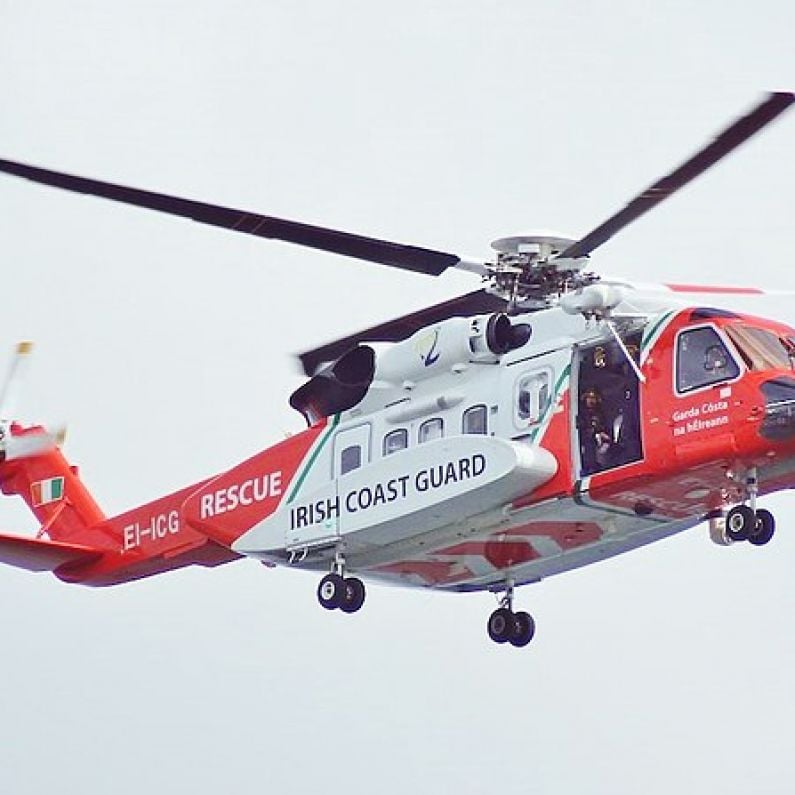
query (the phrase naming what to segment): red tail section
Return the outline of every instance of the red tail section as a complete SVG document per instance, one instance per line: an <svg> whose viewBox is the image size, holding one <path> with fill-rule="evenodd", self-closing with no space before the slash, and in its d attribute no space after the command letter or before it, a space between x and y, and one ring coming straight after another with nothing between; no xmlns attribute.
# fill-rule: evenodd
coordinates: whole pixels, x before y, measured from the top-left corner
<svg viewBox="0 0 795 795"><path fill-rule="evenodd" d="M0 465L0 489L6 494L17 494L25 500L41 524L42 532L54 540L67 540L79 537L89 528L103 521L105 516L81 481L75 467L71 467L57 448L39 455L10 461L3 461ZM19 436L27 432L12 425L12 434ZM26 429L35 432L41 429Z"/></svg>
<svg viewBox="0 0 795 795"><path fill-rule="evenodd" d="M55 572L66 569L71 566L87 565L96 561L101 557L102 553L92 548L81 545L4 534L0 534L0 562L31 571L46 571Z"/></svg>
<svg viewBox="0 0 795 795"><path fill-rule="evenodd" d="M58 449L0 463L0 487L3 493L21 495L39 520L41 528L36 539L0 534L0 561L33 571L51 571L62 580L98 586L117 584L190 565L215 566L240 558L229 547L237 537L275 510L316 440L326 425L325 421L302 433L290 438L218 476L190 486L119 515L106 518L82 482L75 467L71 467ZM41 431L12 426L12 433L17 436Z"/></svg>
<svg viewBox="0 0 795 795"><path fill-rule="evenodd" d="M16 494L24 499L42 526L36 539L0 534L0 561L33 571L50 571L65 581L97 585L117 584L192 564L211 566L235 560L239 556L183 524L180 518L180 506L201 484L194 485L115 517L106 518L78 475L77 468L70 466L58 448L41 454L0 463L0 487L5 494ZM39 431L12 426L12 433L18 436Z"/></svg>

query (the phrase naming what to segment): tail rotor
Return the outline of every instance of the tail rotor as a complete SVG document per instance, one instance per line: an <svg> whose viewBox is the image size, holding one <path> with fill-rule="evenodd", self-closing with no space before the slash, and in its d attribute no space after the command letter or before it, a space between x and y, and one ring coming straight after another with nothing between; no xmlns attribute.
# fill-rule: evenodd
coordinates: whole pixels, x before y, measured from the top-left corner
<svg viewBox="0 0 795 795"><path fill-rule="evenodd" d="M34 345L27 340L17 344L5 381L0 390L0 460L13 460L33 457L49 452L62 444L65 434L65 429L52 433L39 426L24 428L17 424L15 419L19 399Z"/></svg>

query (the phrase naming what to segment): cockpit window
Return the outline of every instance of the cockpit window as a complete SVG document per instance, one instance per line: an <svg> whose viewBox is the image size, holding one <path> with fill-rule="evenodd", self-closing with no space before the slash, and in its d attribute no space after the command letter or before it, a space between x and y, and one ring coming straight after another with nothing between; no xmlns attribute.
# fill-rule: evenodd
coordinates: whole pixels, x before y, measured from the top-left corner
<svg viewBox="0 0 795 795"><path fill-rule="evenodd" d="M789 340L785 340L769 330L737 324L726 326L726 332L732 342L737 348L749 370L756 371L762 371L774 369L793 369L793 357L795 357L795 348Z"/></svg>
<svg viewBox="0 0 795 795"><path fill-rule="evenodd" d="M739 367L716 330L711 326L683 331L679 336L677 346L677 369L676 373L677 391L683 393L707 386L736 378L739 374Z"/></svg>

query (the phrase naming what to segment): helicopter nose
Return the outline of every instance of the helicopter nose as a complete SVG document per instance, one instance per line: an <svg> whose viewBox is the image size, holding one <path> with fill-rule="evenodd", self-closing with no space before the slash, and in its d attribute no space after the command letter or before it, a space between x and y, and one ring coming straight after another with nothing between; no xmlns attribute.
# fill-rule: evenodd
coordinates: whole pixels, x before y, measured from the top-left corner
<svg viewBox="0 0 795 795"><path fill-rule="evenodd" d="M772 440L781 441L789 439L795 436L795 378L781 376L764 383L761 387L765 400L765 416L761 428L761 433L764 437Z"/></svg>

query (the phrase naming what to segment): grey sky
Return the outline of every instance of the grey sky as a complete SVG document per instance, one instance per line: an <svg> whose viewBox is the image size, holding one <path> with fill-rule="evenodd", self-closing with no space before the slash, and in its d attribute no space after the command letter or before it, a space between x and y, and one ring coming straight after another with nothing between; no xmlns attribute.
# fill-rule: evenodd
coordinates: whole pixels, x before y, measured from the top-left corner
<svg viewBox="0 0 795 795"><path fill-rule="evenodd" d="M316 577L244 562L212 571L194 569L102 592L68 587L45 576L0 569L0 598L6 606L0 683L0 788L8 793L73 792L437 792L732 793L791 792L795 647L795 538L789 528L793 496L768 499L782 531L770 547L719 549L703 529L518 592L518 603L538 620L538 639L524 651L494 647L484 635L490 595L450 596L371 587L365 610L352 617L322 612L315 600ZM492 238L541 227L581 235L754 103L765 90L795 89L795 6L790 2L436 2L370 3L50 2L0 0L0 156L153 189L475 256L485 255ZM0 244L4 264L3 345L31 337L38 345L25 399L25 418L70 422L66 452L109 514L225 469L303 424L285 400L300 381L290 355L308 345L474 287L462 273L431 279L246 237L1 177ZM616 238L593 258L600 271L646 279L721 281L792 288L795 111L708 175ZM32 519L11 499L2 500L0 525L6 531L33 531ZM793 307L770 299L753 310L795 322Z"/></svg>

